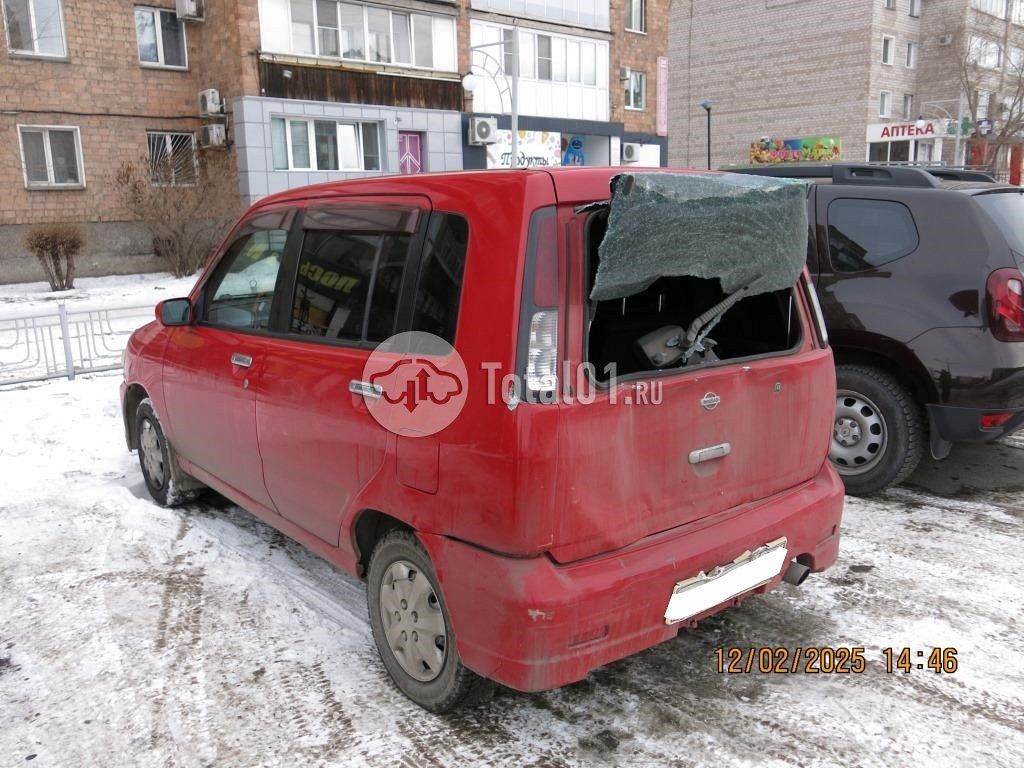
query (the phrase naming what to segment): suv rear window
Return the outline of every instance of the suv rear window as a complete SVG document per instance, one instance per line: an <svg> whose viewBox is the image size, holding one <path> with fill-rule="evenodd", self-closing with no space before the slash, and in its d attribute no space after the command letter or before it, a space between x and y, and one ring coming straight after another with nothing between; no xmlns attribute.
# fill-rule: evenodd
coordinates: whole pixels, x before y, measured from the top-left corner
<svg viewBox="0 0 1024 768"><path fill-rule="evenodd" d="M901 258L917 249L919 242L918 232L909 208L898 202L849 198L840 198L832 201L828 208L828 232L831 263L835 270L846 272L860 271L883 265Z"/></svg>
<svg viewBox="0 0 1024 768"><path fill-rule="evenodd" d="M983 209L992 218L1007 240L1010 248L1019 253L1024 255L1024 192L1009 192L993 193L976 195L974 198Z"/></svg>

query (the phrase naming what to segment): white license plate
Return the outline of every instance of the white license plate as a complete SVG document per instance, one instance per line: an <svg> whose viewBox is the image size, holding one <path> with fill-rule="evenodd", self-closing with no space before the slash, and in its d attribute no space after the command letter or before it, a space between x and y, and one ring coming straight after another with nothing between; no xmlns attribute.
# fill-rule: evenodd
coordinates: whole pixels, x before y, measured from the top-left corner
<svg viewBox="0 0 1024 768"><path fill-rule="evenodd" d="M766 583L778 576L787 560L787 539L784 537L768 543L752 552L746 552L734 561L700 573L696 576L679 582L675 586L664 616L667 624L683 621Z"/></svg>

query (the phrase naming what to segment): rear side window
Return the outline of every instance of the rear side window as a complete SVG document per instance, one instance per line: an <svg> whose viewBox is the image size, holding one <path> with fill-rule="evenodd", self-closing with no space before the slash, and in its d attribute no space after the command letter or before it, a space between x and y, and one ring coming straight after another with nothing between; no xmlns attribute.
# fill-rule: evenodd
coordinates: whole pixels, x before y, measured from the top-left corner
<svg viewBox="0 0 1024 768"><path fill-rule="evenodd" d="M1010 248L1020 254L1024 254L1024 194L1017 192L981 194L974 197L977 202L994 221L1006 239Z"/></svg>
<svg viewBox="0 0 1024 768"><path fill-rule="evenodd" d="M897 260L913 252L919 245L919 235L911 213L907 207L898 202L845 198L832 200L828 208L828 230L830 258L833 268L838 271L849 272L871 269Z"/></svg>
<svg viewBox="0 0 1024 768"><path fill-rule="evenodd" d="M426 234L417 284L412 330L431 333L453 344L455 334L468 240L468 223L462 216L448 213L436 213L431 217Z"/></svg>
<svg viewBox="0 0 1024 768"><path fill-rule="evenodd" d="M290 333L338 340L361 341L381 341L394 334L395 318L402 277L414 235L403 232L350 232L330 230L306 230L298 263L295 292L289 323Z"/></svg>

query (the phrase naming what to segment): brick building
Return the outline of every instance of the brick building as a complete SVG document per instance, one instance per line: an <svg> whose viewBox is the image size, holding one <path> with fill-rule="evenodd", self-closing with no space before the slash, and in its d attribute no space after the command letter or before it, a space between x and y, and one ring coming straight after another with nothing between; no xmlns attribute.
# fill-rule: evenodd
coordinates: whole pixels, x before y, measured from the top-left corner
<svg viewBox="0 0 1024 768"><path fill-rule="evenodd" d="M383 0L371 3L324 0L2 0L5 36L0 55L0 132L6 139L0 161L0 283L39 278L20 241L26 225L55 220L84 222L89 239L80 274L159 270L149 234L118 204L114 177L124 160L174 158L175 183L193 183L196 152L230 152L234 156L240 192L247 203L282 189L321 181L384 174L501 166L501 147L470 143L470 120L496 118L499 142L509 139L509 104L495 84L507 83L513 30L519 39L519 124L524 146L543 134L548 154L530 162L636 163L659 166L667 161L667 0L555 0L539 5L523 0ZM198 94L213 87L225 103L224 114L200 118ZM227 146L202 148L203 125L224 125ZM487 85L470 96L460 81L472 68ZM491 42L492 61L469 47Z"/></svg>
<svg viewBox="0 0 1024 768"><path fill-rule="evenodd" d="M711 99L711 165L822 159L905 161L986 164L1009 176L1011 153L1019 169L1019 152L1010 152L1022 126L1024 45L1024 0L864 0L830 5L826 14L811 0L765 0L764 4L728 0L716 4L678 3L672 6L668 44L673 75L670 98L671 164L703 166L708 143L706 113L700 102Z"/></svg>

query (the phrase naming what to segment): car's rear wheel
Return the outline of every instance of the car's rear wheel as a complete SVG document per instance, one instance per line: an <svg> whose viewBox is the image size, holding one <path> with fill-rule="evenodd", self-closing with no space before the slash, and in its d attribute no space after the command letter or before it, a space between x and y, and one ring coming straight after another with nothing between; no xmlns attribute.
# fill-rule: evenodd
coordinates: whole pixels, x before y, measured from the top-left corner
<svg viewBox="0 0 1024 768"><path fill-rule="evenodd" d="M913 472L923 455L924 433L921 411L911 394L893 377L886 372L869 366L841 365L836 367L837 381L836 411L829 458L842 477L848 493L855 495L869 495L901 482Z"/></svg>
<svg viewBox="0 0 1024 768"><path fill-rule="evenodd" d="M136 411L135 434L140 464L147 489L152 498L160 505L170 507L193 501L204 487L194 478L181 471L173 448L167 440L151 402L148 398L141 401Z"/></svg>
<svg viewBox="0 0 1024 768"><path fill-rule="evenodd" d="M434 571L426 553L412 532L395 529L386 534L373 550L368 571L368 606L372 634L385 667L397 687L410 699L429 711L440 713L473 703L487 697L493 688L490 682L476 675L462 664L456 648L450 620Z"/></svg>

